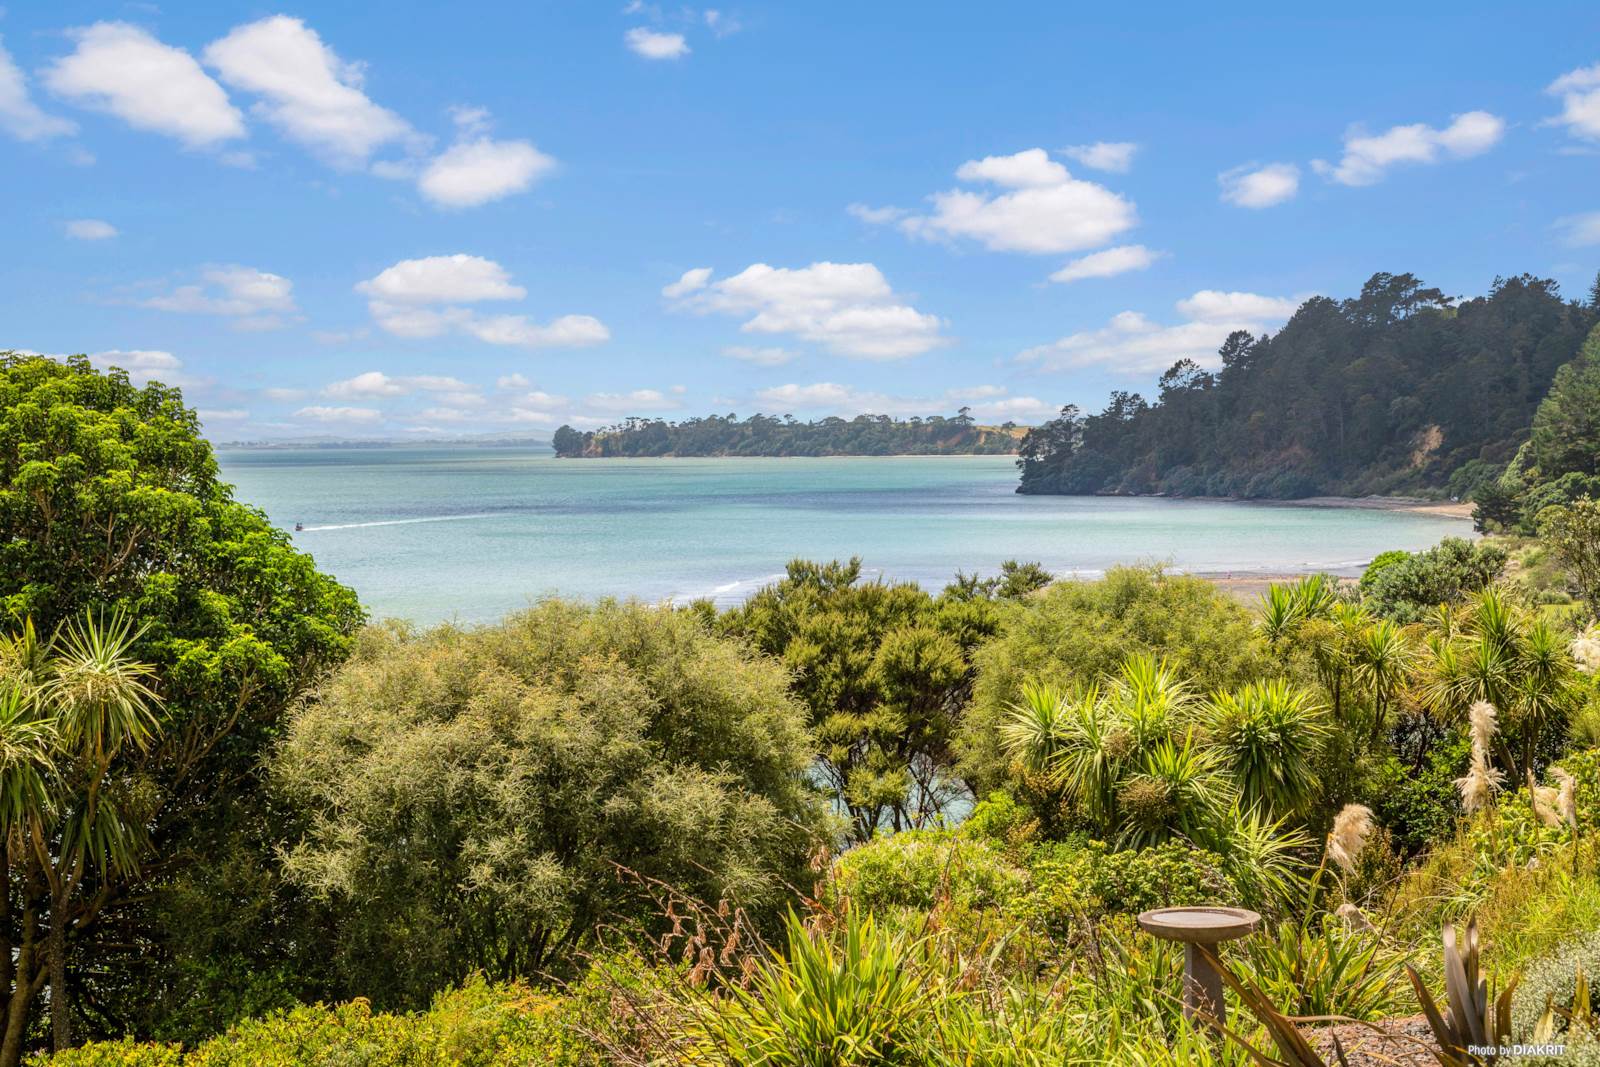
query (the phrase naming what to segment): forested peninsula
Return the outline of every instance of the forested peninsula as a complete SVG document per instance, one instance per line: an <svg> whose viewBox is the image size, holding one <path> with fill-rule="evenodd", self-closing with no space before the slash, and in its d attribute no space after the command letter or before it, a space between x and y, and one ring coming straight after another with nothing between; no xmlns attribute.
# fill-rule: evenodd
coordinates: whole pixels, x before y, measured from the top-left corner
<svg viewBox="0 0 1600 1067"><path fill-rule="evenodd" d="M1378 273L1352 299L1311 298L1275 336L1235 332L1221 345L1218 371L1181 359L1160 377L1156 400L1119 390L1100 414L1085 414L1074 406L1026 434L1019 454L1020 492L1040 494L1155 494L1290 499L1321 495L1440 493L1466 498L1498 478L1529 437L1535 412L1562 367L1573 361L1600 316L1600 280L1585 301L1563 299L1555 282L1526 275L1496 279L1486 296L1458 301L1410 274Z"/></svg>
<svg viewBox="0 0 1600 1067"><path fill-rule="evenodd" d="M1015 454L1027 429L1009 422L1000 426L978 425L964 406L952 417L939 416L899 419L886 415L863 414L848 420L837 416L803 423L790 416L754 415L742 420L733 414L688 419L677 423L657 419L629 418L612 426L584 433L564 424L554 435L553 446L559 458L845 456Z"/></svg>

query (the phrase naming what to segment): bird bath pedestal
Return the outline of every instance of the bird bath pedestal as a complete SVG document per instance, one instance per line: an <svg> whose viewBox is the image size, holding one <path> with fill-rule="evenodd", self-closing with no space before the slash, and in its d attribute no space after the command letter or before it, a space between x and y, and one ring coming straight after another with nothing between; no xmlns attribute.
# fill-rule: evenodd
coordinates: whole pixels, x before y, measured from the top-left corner
<svg viewBox="0 0 1600 1067"><path fill-rule="evenodd" d="M1209 1016L1220 1023L1226 1021L1221 975L1197 949L1199 945L1213 946L1221 942L1242 937L1254 931L1262 920L1259 914L1245 909L1216 907L1177 907L1145 911L1138 916L1138 924L1154 937L1183 943L1185 947L1185 970L1183 996L1185 1017L1192 1020L1199 1016Z"/></svg>

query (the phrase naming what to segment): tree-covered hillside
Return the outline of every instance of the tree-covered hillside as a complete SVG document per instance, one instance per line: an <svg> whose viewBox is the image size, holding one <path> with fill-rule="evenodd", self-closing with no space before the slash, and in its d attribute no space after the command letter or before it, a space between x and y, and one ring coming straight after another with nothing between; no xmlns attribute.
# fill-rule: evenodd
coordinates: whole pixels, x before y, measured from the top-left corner
<svg viewBox="0 0 1600 1067"><path fill-rule="evenodd" d="M1446 490L1462 497L1498 473L1527 438L1534 413L1560 367L1572 360L1597 317L1596 301L1563 301L1555 282L1526 275L1496 279L1488 295L1459 302L1411 275L1379 273L1352 299L1311 298L1275 336L1234 332L1220 348L1221 368L1213 372L1182 359L1161 376L1156 401L1118 391L1101 414L1086 415L1073 406L1026 435L1018 459L1023 493L1155 493L1273 498Z"/></svg>
<svg viewBox="0 0 1600 1067"><path fill-rule="evenodd" d="M585 433L563 425L554 435L553 444L558 457L575 458L694 456L792 456L1006 454L1016 452L1025 429L1009 422L999 427L979 426L964 407L953 417L938 416L897 419L887 415L860 415L848 420L836 417L801 423L790 416L754 415L741 421L735 414L689 419L676 423L658 419L629 418L616 425Z"/></svg>

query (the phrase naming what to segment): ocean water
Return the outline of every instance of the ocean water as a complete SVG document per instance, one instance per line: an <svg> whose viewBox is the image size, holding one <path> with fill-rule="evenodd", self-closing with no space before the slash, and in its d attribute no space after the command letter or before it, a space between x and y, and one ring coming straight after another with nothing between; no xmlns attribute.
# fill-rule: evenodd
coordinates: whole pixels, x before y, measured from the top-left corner
<svg viewBox="0 0 1600 1067"><path fill-rule="evenodd" d="M323 568L354 588L375 617L403 617L422 623L490 620L548 595L660 599L706 597L731 604L780 576L787 560L861 557L867 573L919 581L936 591L959 570L990 574L1006 559L1037 560L1057 574L1091 576L1118 562L1155 561L1190 572L1273 573L1318 570L1353 573L1377 553L1392 548L1415 550L1471 530L1466 521L1408 513L1174 500L1019 496L1010 457L556 460L547 452L520 449L420 448L219 450L218 461L240 500L256 505L292 536Z"/></svg>

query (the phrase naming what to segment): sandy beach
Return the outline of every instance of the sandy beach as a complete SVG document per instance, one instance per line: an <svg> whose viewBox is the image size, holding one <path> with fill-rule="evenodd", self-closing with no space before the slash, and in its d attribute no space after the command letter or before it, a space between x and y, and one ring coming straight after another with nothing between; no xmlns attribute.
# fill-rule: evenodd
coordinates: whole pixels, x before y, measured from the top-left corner
<svg viewBox="0 0 1600 1067"><path fill-rule="evenodd" d="M1470 502L1430 500L1416 497L1380 496L1352 497L1323 496L1286 501L1263 501L1281 506L1329 508L1353 508L1369 510L1396 511L1435 515L1445 517L1471 519L1473 506Z"/></svg>

